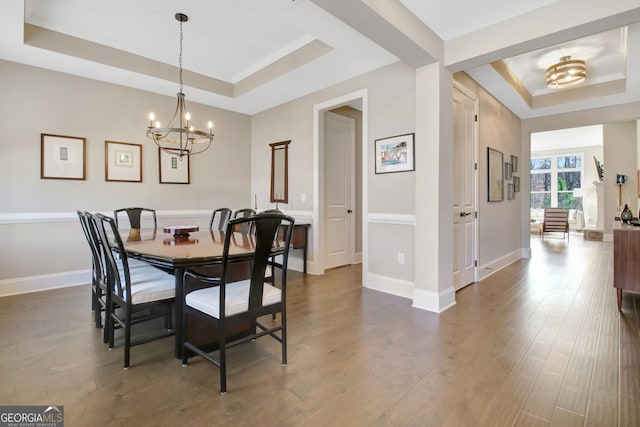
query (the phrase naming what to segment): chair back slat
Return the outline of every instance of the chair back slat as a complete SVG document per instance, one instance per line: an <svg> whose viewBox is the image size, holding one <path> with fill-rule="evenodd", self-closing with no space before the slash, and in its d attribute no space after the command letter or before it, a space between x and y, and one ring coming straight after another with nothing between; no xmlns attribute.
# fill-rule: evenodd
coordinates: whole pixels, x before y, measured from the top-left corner
<svg viewBox="0 0 640 427"><path fill-rule="evenodd" d="M239 209L233 212L232 219L242 218L256 215L256 210L249 208L242 208L244 209ZM240 232L243 234L252 234L253 230L252 229L252 222L250 221L248 222L243 222L234 230Z"/></svg>
<svg viewBox="0 0 640 427"><path fill-rule="evenodd" d="M214 223L216 229L220 231L224 231L230 218L232 213L231 209L227 208L219 208L214 210L211 217L209 225L210 230L214 230Z"/></svg>
<svg viewBox="0 0 640 427"><path fill-rule="evenodd" d="M119 226L118 218L118 214L123 212L126 213L130 224L130 228L141 228L141 225L143 214L144 213L148 214L151 218L153 222L153 227L157 229L157 223L156 212L154 209L139 207L128 207L114 210L114 217L116 226Z"/></svg>

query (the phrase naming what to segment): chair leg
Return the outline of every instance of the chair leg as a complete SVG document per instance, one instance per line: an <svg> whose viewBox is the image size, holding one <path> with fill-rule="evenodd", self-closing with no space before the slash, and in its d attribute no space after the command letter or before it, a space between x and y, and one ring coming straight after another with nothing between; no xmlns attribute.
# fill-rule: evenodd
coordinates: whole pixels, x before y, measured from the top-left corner
<svg viewBox="0 0 640 427"><path fill-rule="evenodd" d="M130 364L130 355L131 333L131 314L129 310L126 310L126 316L124 324L125 333L124 350L124 367L125 369L129 368Z"/></svg>
<svg viewBox="0 0 640 427"><path fill-rule="evenodd" d="M281 341L282 351L282 366L287 366L287 334L286 319L286 315L284 311L282 311L281 313L281 317L282 327L281 334L282 343Z"/></svg>
<svg viewBox="0 0 640 427"><path fill-rule="evenodd" d="M94 317L95 327L99 329L103 327L104 326L102 322L102 309L101 305L98 300L99 296L98 295L95 291L92 291L92 304L94 312Z"/></svg>
<svg viewBox="0 0 640 427"><path fill-rule="evenodd" d="M220 355L220 393L225 395L227 391L226 382L226 336L223 330L220 337L220 351L219 349Z"/></svg>
<svg viewBox="0 0 640 427"><path fill-rule="evenodd" d="M173 325L172 312L173 312L172 308L172 304L168 304L167 307L167 311L165 315L165 327L168 331L173 329Z"/></svg>
<svg viewBox="0 0 640 427"><path fill-rule="evenodd" d="M96 283L96 282L93 278L91 284L92 288L91 297L91 307L92 311L96 310L97 306L97 301L96 288L97 290Z"/></svg>
<svg viewBox="0 0 640 427"><path fill-rule="evenodd" d="M188 354L187 350L185 346L185 342L187 342L188 332L188 324L186 311L183 307L182 324L182 342L180 343L182 350L182 366L187 366L188 362Z"/></svg>
<svg viewBox="0 0 640 427"><path fill-rule="evenodd" d="M108 310L105 307L104 311L104 315L103 336L103 343L108 343L110 342L110 338L111 330L109 326L110 318ZM113 348L113 345L110 345L109 348ZM99 315L102 316L102 312L100 312Z"/></svg>
<svg viewBox="0 0 640 427"><path fill-rule="evenodd" d="M112 303L107 304L107 309L105 309L105 317L107 324L108 343L109 343L108 347L111 349L114 348L115 323L115 322L111 315L115 310Z"/></svg>

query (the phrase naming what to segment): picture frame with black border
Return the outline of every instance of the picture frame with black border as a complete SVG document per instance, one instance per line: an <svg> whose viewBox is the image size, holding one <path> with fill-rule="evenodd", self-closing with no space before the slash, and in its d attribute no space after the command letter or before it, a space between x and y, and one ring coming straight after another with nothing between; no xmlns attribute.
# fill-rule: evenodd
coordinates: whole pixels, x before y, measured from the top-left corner
<svg viewBox="0 0 640 427"><path fill-rule="evenodd" d="M380 174L398 172L415 171L415 165L414 151L415 143L415 133L406 134L378 139L374 141L375 149L375 174Z"/></svg>

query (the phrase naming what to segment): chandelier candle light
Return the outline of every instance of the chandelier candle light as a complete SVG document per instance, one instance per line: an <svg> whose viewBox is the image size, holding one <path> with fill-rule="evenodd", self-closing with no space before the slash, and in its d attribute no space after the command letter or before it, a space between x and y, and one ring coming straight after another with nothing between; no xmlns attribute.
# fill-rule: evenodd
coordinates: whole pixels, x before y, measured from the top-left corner
<svg viewBox="0 0 640 427"><path fill-rule="evenodd" d="M159 121L154 122L155 116L153 112L148 115L150 122L146 132L147 137L153 140L160 149L173 155L177 153L180 159L186 155L198 154L208 149L213 139L214 135L212 132L213 124L210 120L208 124L209 131L207 132L196 130L191 122L191 115L187 110L185 98L183 91L182 45L183 39L183 23L188 21L188 16L182 13L175 13L175 19L180 22L179 79L179 92L177 95L177 102L176 109L167 127L162 127Z"/></svg>
<svg viewBox="0 0 640 427"><path fill-rule="evenodd" d="M581 60L573 59L569 56L561 57L559 62L547 68L546 73L546 80L548 88L557 89L575 86L585 81L587 74L585 61Z"/></svg>

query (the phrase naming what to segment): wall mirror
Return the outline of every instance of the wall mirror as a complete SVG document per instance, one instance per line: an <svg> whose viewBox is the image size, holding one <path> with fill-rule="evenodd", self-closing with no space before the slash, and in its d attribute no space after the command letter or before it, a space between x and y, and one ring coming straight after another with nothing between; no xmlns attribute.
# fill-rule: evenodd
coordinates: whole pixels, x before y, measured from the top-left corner
<svg viewBox="0 0 640 427"><path fill-rule="evenodd" d="M271 177L270 202L288 203L288 146L291 140L268 144L271 146Z"/></svg>

